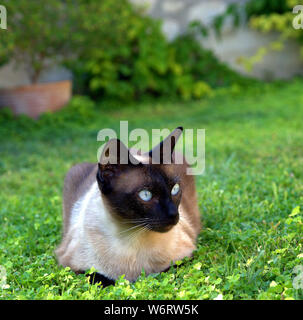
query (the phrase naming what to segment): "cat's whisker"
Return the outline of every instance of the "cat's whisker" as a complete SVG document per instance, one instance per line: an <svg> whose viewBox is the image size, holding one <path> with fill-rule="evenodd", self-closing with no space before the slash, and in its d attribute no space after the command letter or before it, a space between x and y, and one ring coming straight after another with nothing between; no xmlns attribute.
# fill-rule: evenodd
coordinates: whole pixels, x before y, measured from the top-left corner
<svg viewBox="0 0 303 320"><path fill-rule="evenodd" d="M141 234L142 234L151 230L148 226L148 224L146 223L142 224L144 225L139 225L142 227L138 230L136 230L131 233L127 239L128 241L132 241L133 239Z"/></svg>
<svg viewBox="0 0 303 320"><path fill-rule="evenodd" d="M127 240L130 242L136 238L142 233L143 229L141 229L131 234L131 236L129 236Z"/></svg>
<svg viewBox="0 0 303 320"><path fill-rule="evenodd" d="M145 222L149 220L151 218L145 217L144 218L132 219L125 219L122 221L121 222L122 224L135 223Z"/></svg>
<svg viewBox="0 0 303 320"><path fill-rule="evenodd" d="M148 230L146 231L151 231L152 230L149 225L147 225L144 227Z"/></svg>
<svg viewBox="0 0 303 320"><path fill-rule="evenodd" d="M145 227L142 227L138 230L136 230L133 232L128 236L127 241L131 242L132 240L136 238L145 231L144 228Z"/></svg>
<svg viewBox="0 0 303 320"><path fill-rule="evenodd" d="M143 223L139 224L138 224L125 230L123 230L117 234L119 235L123 234L132 230L140 227L144 225Z"/></svg>

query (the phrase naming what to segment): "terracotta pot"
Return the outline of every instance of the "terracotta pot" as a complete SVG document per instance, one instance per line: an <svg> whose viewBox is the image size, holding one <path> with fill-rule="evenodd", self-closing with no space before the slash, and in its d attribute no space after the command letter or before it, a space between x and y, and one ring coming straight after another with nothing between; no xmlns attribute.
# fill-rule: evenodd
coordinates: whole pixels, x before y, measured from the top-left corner
<svg viewBox="0 0 303 320"><path fill-rule="evenodd" d="M10 107L14 114L25 114L33 118L37 118L42 113L48 111L55 111L63 107L70 99L72 86L71 81L67 80L67 81L54 82L29 85L15 88L3 89L0 90L0 107Z"/></svg>

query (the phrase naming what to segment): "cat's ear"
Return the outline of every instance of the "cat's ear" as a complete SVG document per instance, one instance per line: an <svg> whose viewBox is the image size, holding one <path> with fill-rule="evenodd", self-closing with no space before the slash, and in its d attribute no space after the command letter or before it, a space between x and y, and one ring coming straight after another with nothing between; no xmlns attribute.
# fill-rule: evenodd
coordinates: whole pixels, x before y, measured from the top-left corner
<svg viewBox="0 0 303 320"><path fill-rule="evenodd" d="M139 161L133 156L131 154L126 146L118 139L111 139L105 146L100 157L98 165L98 170L97 179L99 184L103 188L109 185L111 178L127 168L127 167L139 164Z"/></svg>
<svg viewBox="0 0 303 320"><path fill-rule="evenodd" d="M99 162L99 164L104 165L111 165L132 164L137 164L140 162L135 158L133 157L126 146L118 139L112 139L108 141L108 142L105 146L102 152Z"/></svg>
<svg viewBox="0 0 303 320"><path fill-rule="evenodd" d="M176 144L183 131L183 127L178 127L167 137L158 145L153 148L149 153L149 155L152 159L152 163L155 164L168 164L172 163L172 155Z"/></svg>
<svg viewBox="0 0 303 320"><path fill-rule="evenodd" d="M139 161L133 156L131 154L125 145L118 139L110 139L103 149L98 165L97 179L99 186L104 194L110 193L112 186L111 179L126 169L130 166L138 165Z"/></svg>

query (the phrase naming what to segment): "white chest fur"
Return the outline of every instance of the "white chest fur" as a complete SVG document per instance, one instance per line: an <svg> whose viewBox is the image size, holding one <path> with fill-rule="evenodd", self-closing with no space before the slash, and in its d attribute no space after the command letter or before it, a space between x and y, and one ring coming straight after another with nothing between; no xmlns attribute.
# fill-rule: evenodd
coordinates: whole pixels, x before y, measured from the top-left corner
<svg viewBox="0 0 303 320"><path fill-rule="evenodd" d="M182 225L187 223L181 216L178 224L167 233L159 233L141 230L140 232L136 232L135 228L132 230L126 230L126 225L117 224L107 210L105 206L98 187L97 182L95 182L84 196L77 201L73 207L71 215L70 227L67 233L66 238L63 260L62 264L68 265L77 270L86 270L93 267L100 273L110 278L114 279L123 274L130 280L135 280L140 274L143 268L147 274L161 271L168 267L174 261L181 259L186 256L190 256L195 247L194 243L183 230Z"/></svg>

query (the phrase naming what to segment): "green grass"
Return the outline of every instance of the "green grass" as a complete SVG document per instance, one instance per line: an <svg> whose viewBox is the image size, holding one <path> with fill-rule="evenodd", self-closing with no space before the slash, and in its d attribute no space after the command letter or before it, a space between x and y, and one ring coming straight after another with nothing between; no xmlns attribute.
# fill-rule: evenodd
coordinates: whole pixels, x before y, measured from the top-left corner
<svg viewBox="0 0 303 320"><path fill-rule="evenodd" d="M79 97L74 99L69 107L53 115L45 115L38 123L23 117L13 121L8 113L0 113L0 264L7 269L7 288L0 290L0 298L5 299L213 299L222 294L223 299L303 299L302 289L293 289L294 266L303 265L302 214L295 208L303 205L303 122L303 81L298 79L289 83L266 84L242 91L235 87L229 90L221 89L212 99L186 103L148 102L126 108L115 106L96 106L87 99ZM151 132L152 128L174 128L182 124L185 128L206 128L206 173L196 178L201 216L204 225L192 260L185 259L184 263L166 273L140 277L134 284L120 278L115 286L103 289L88 284L87 279L84 275L77 276L72 272L57 265L53 252L61 237L61 192L64 175L73 163L96 160L96 151L100 144L96 139L97 131L106 127L118 129L120 120L128 120L130 128L143 127Z"/></svg>

